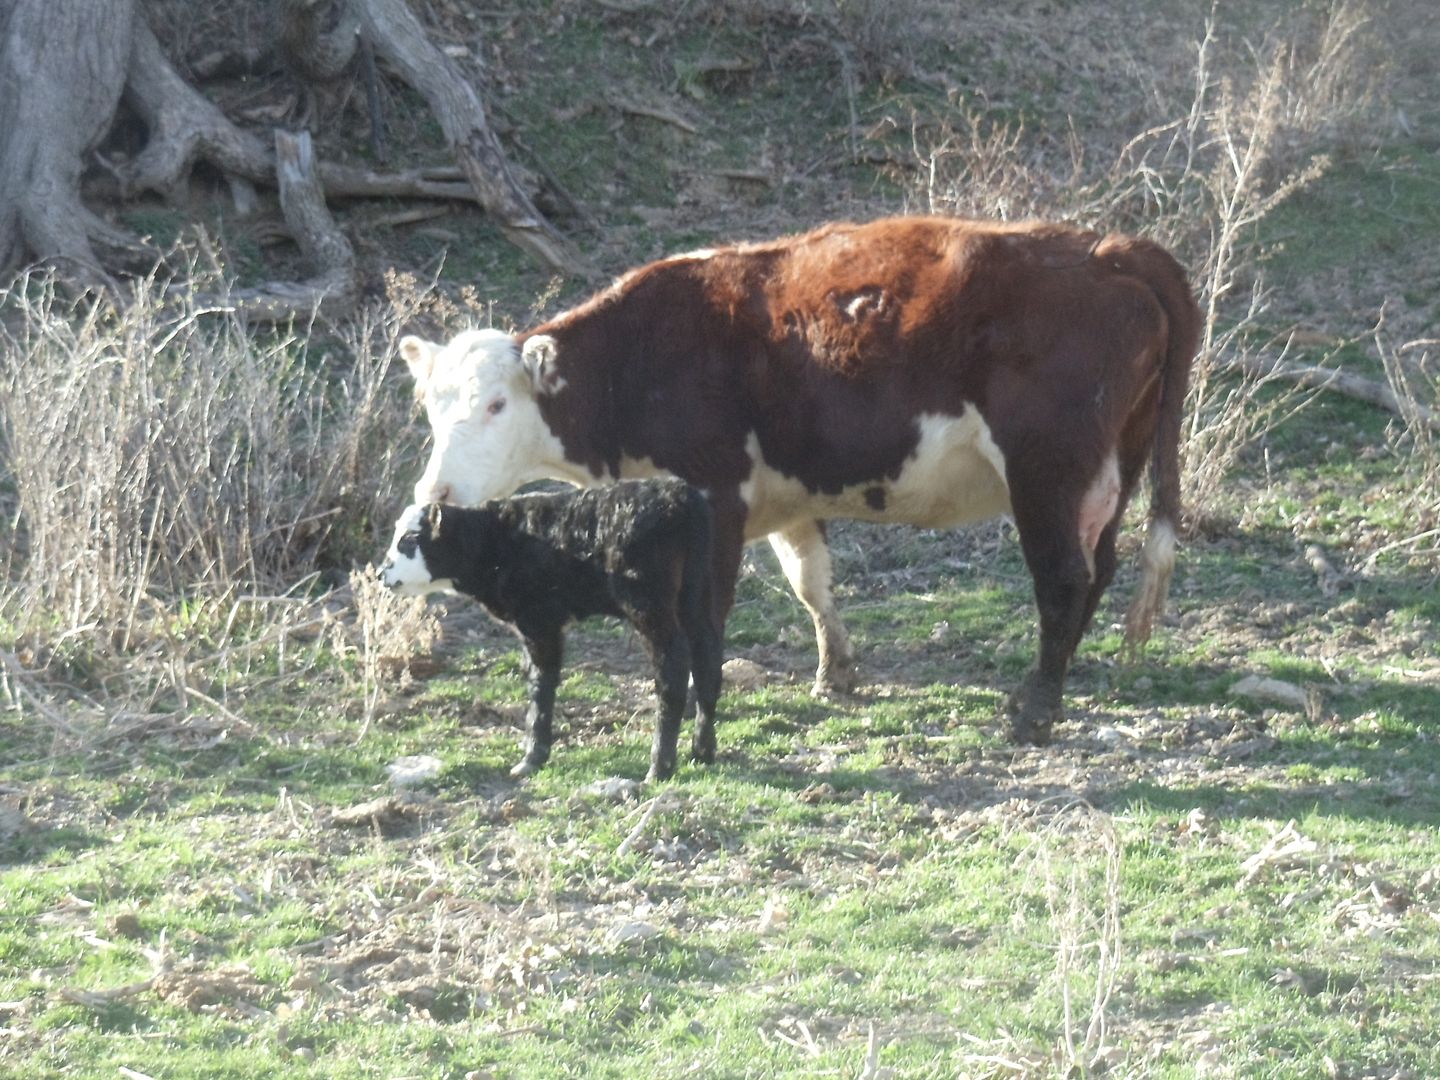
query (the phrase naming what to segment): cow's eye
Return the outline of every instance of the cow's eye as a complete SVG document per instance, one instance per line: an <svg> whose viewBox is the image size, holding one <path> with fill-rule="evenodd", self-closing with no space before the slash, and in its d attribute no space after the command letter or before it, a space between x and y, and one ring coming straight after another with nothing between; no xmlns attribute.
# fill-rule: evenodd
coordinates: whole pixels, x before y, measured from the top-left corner
<svg viewBox="0 0 1440 1080"><path fill-rule="evenodd" d="M488 415L493 416L498 415L505 407L507 401L503 398L497 398L490 403L487 409Z"/></svg>

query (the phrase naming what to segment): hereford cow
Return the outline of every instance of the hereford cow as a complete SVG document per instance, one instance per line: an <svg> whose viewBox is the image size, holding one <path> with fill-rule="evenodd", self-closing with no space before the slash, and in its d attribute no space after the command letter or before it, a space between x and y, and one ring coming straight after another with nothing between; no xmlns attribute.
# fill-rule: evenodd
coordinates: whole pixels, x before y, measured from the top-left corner
<svg viewBox="0 0 1440 1080"><path fill-rule="evenodd" d="M644 640L655 669L656 717L648 779L664 780L675 771L678 735L692 671L699 711L691 758L711 762L716 748L714 716L721 685L722 646L710 602L711 514L703 495L678 479L619 483L596 491L537 494L489 502L475 508L412 505L401 515L380 576L387 586L413 594L453 590L478 600L492 616L510 626L522 640L531 696L523 756L511 775L529 775L549 760L553 707L560 674L565 624L598 614L625 617Z"/></svg>
<svg viewBox="0 0 1440 1080"><path fill-rule="evenodd" d="M730 609L743 544L768 536L793 588L814 619L819 647L818 690L849 685L853 653L831 597L831 567L821 522L834 517L948 527L1011 512L1032 577L1041 625L1037 664L1010 698L1011 736L1042 745L1061 716L1064 675L1080 638L1116 568L1116 531L1148 458L1153 498L1140 588L1126 621L1130 642L1144 642L1167 590L1180 511L1178 442L1189 372L1201 319L1181 266L1151 241L1051 224L1008 224L916 217L826 226L806 235L692 253L642 266L574 309L515 337L491 329L463 332L443 347L409 336L399 344L433 428L434 448L414 497L472 504L546 476L589 486L625 477L674 474L707 490L715 517L714 600L720 621Z"/></svg>

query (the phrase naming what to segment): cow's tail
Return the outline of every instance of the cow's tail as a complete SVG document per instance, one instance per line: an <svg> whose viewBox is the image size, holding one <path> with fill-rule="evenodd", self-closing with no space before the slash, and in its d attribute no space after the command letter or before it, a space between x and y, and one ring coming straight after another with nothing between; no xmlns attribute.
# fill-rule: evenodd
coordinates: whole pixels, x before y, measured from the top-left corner
<svg viewBox="0 0 1440 1080"><path fill-rule="evenodd" d="M1191 367L1200 339L1203 318L1182 268L1167 252L1155 245L1143 244L1144 277L1165 312L1169 332L1162 364L1160 393L1151 462L1151 503L1147 536L1141 557L1141 579L1126 616L1125 645L1132 652L1144 645L1164 607L1175 562L1176 541L1181 522L1181 474L1180 443Z"/></svg>

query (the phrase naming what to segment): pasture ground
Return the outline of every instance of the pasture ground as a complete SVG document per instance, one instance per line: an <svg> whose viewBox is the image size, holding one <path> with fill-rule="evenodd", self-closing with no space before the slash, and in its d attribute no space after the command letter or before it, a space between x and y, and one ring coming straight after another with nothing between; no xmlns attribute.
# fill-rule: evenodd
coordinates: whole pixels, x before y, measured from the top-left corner
<svg viewBox="0 0 1440 1080"><path fill-rule="evenodd" d="M997 713L1035 647L1029 582L1008 525L945 533L843 524L832 532L838 592L861 657L864 685L844 699L812 698L813 633L765 548L749 552L726 644L737 669L723 699L718 762L644 786L651 708L639 641L615 623L572 629L551 765L527 782L509 780L525 701L513 642L472 610L450 602L440 642L379 685L368 679L348 592L298 591L273 604L291 628L247 646L225 603L174 602L165 632L194 689L145 710L114 710L99 724L64 711L66 684L97 700L125 700L126 657L73 650L63 617L12 634L1 604L0 797L0 1077L634 1077L657 1076L1418 1078L1440 1075L1440 660L1434 541L1404 542L1437 526L1433 466L1393 416L1326 393L1245 449L1185 543L1164 626L1138 662L1122 661L1118 620L1133 583L1134 530L1120 575L1078 657L1054 746L1019 750L1005 743ZM1067 114L1095 155L1124 140L1144 113L1138 73L1182 68L1209 5L1170 2L1137 25L1125 4L1035 3L965 22L934 4L841 6L850 76L802 5L735 0L708 16L556 3L486 14L498 99L566 188L602 222L601 256L621 266L667 250L913 204L922 188L894 159L962 98L1061 142ZM1374 4L1376 53L1393 77L1377 131L1334 134L1331 167L1254 230L1273 300L1253 332L1297 338L1302 357L1380 377L1369 334L1383 306L1391 345L1434 337L1440 293L1440 115L1428 5ZM481 226L460 218L382 241L389 259L483 286L479 301L524 322L523 306L563 303ZM1323 5L1255 4L1247 41ZM700 135L616 107L656 93ZM438 759L433 779L399 788L386 766L417 755ZM1247 675L1279 680L1300 696L1269 701L1236 691ZM865 16L892 9L916 20L903 31ZM356 529L381 550L381 520Z"/></svg>

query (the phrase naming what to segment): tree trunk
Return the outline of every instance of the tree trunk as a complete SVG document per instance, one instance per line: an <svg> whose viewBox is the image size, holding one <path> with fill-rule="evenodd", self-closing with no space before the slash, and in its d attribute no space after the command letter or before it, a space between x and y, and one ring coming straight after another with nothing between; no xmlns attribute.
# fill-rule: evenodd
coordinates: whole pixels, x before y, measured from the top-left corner
<svg viewBox="0 0 1440 1080"><path fill-rule="evenodd" d="M78 3L55 3L51 0L14 0L0 24L0 272L10 271L28 250L65 263L66 275L92 285L108 281L92 247L92 236L115 242L122 235L85 208L80 199L79 183L84 160L109 130L130 61L135 0L88 0Z"/></svg>
<svg viewBox="0 0 1440 1080"><path fill-rule="evenodd" d="M122 93L146 125L148 139L139 153L117 171L127 196L147 189L173 195L186 181L198 159L216 166L237 193L237 204L254 201L251 185L275 185L277 161L269 142L239 126L177 72L148 25L139 0L0 0L0 274L11 270L29 254L59 264L65 275L86 285L111 284L94 249L113 259L112 247L132 257L141 248L136 239L87 210L80 200L80 177L89 155L110 129ZM404 0L344 0L336 30L323 30L334 0L284 0L291 51L303 55L305 69L318 76L342 70L355 44L354 26L427 98L461 167L448 178L423 169L395 175L319 162L293 190L308 190L316 175L328 195L400 194L477 200L498 221L510 240L553 269L587 273L580 254L540 214L515 178L473 87L447 56L433 45Z"/></svg>

